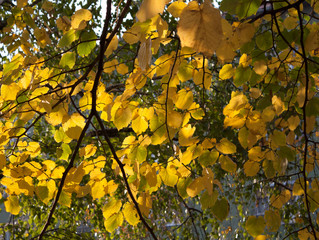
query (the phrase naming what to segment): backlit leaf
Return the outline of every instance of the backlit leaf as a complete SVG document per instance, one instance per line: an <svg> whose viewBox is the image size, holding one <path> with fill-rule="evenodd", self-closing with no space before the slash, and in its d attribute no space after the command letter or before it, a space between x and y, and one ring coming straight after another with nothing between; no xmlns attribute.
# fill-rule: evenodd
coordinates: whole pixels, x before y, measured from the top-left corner
<svg viewBox="0 0 319 240"><path fill-rule="evenodd" d="M79 55L83 57L84 56L88 56L92 51L95 47L96 45L96 41L97 37L94 32L84 32L81 36L80 40L81 40L82 43L77 46L77 50Z"/></svg>
<svg viewBox="0 0 319 240"><path fill-rule="evenodd" d="M66 67L70 69L75 65L75 60L76 56L74 52L69 52L64 54L63 54L60 61L59 65L62 67Z"/></svg>
<svg viewBox="0 0 319 240"><path fill-rule="evenodd" d="M80 30L84 29L87 25L87 23L86 22L92 19L92 14L89 10L85 9L79 9L81 10L77 10L73 16L71 18L71 24L72 28L76 30Z"/></svg>
<svg viewBox="0 0 319 240"><path fill-rule="evenodd" d="M4 203L6 211L14 215L20 214L19 213L21 209L20 205L19 204L19 200L17 196L11 195L10 195Z"/></svg>
<svg viewBox="0 0 319 240"><path fill-rule="evenodd" d="M120 213L115 213L104 220L104 225L106 230L111 233L117 228L122 225L123 221L123 215L120 211Z"/></svg>
<svg viewBox="0 0 319 240"><path fill-rule="evenodd" d="M183 2L179 2L181 1L177 2L174 2L168 6L167 11L170 13L176 18L180 17L180 15L182 11L182 10L188 5Z"/></svg>
<svg viewBox="0 0 319 240"><path fill-rule="evenodd" d="M138 12L137 11L136 16L140 22L143 22L153 17L157 14L160 13L160 15L163 11L166 4L166 0L143 0L143 1Z"/></svg>
<svg viewBox="0 0 319 240"><path fill-rule="evenodd" d="M123 209L123 214L126 220L129 224L133 226L137 225L140 220L137 212L134 206L130 203L126 203Z"/></svg>
<svg viewBox="0 0 319 240"><path fill-rule="evenodd" d="M225 64L222 68L219 73L219 78L222 80L224 80L232 78L234 75L234 70L231 64Z"/></svg>
<svg viewBox="0 0 319 240"><path fill-rule="evenodd" d="M218 10L214 8L209 0L205 0L201 6L195 1L190 2L187 7L184 8L180 16L180 20L177 28L177 32L181 40L182 47L186 46L194 49L195 51L200 52L208 56L212 56L218 47L221 41L222 37L222 33L221 18L220 14Z"/></svg>

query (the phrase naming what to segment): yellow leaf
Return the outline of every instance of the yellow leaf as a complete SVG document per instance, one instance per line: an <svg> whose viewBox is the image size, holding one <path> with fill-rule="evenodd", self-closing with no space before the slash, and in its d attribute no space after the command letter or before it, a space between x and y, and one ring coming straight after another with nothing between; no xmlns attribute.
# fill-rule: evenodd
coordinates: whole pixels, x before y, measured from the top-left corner
<svg viewBox="0 0 319 240"><path fill-rule="evenodd" d="M64 17L61 17L56 20L56 24L59 30L62 30L64 32L68 31L70 29L71 23L68 17L66 16L62 16Z"/></svg>
<svg viewBox="0 0 319 240"><path fill-rule="evenodd" d="M86 159L94 155L97 149L96 146L93 145L93 144L89 144L91 145L87 145L86 147L80 149L79 154L80 157L84 156L84 159Z"/></svg>
<svg viewBox="0 0 319 240"><path fill-rule="evenodd" d="M256 146L252 148L248 151L248 156L249 160L251 160L257 162L261 161L264 157L265 153L261 151L261 147L260 146Z"/></svg>
<svg viewBox="0 0 319 240"><path fill-rule="evenodd" d="M179 128L181 126L183 118L181 114L180 113L175 111L171 111L170 113L169 111L167 118L167 122L168 126L175 128Z"/></svg>
<svg viewBox="0 0 319 240"><path fill-rule="evenodd" d="M249 57L248 56L245 52L240 58L239 62L239 66L240 65L243 67L248 67L251 62L251 58Z"/></svg>
<svg viewBox="0 0 319 240"><path fill-rule="evenodd" d="M193 93L190 91L185 90L187 89L183 89L179 91L177 95L178 95L178 98L176 102L175 103L176 107L183 110L187 109L192 105L193 101Z"/></svg>
<svg viewBox="0 0 319 240"><path fill-rule="evenodd" d="M222 63L227 62L231 62L236 55L237 54L233 49L233 44L231 42L223 40L224 41L221 41L217 49L216 50L216 54L221 61Z"/></svg>
<svg viewBox="0 0 319 240"><path fill-rule="evenodd" d="M197 178L190 183L186 189L187 194L191 197L194 197L198 195L204 188L204 184L202 183L202 179L203 178L199 177Z"/></svg>
<svg viewBox="0 0 319 240"><path fill-rule="evenodd" d="M132 120L132 127L135 133L140 134L146 131L148 127L148 122L145 118L144 116L140 116L139 114L139 116Z"/></svg>
<svg viewBox="0 0 319 240"><path fill-rule="evenodd" d="M204 168L202 172L203 177L202 178L202 183L204 187L207 191L209 195L212 195L213 193L214 176L214 174L210 168Z"/></svg>
<svg viewBox="0 0 319 240"><path fill-rule="evenodd" d="M226 171L231 173L235 172L237 168L237 164L231 160L228 156L221 155L219 159L220 165L221 163L221 168Z"/></svg>
<svg viewBox="0 0 319 240"><path fill-rule="evenodd" d="M255 99L256 99L261 96L262 92L260 89L256 88L251 88L250 91L250 96Z"/></svg>
<svg viewBox="0 0 319 240"><path fill-rule="evenodd" d="M0 154L0 170L2 170L6 165L6 161L7 163L6 158L4 154Z"/></svg>
<svg viewBox="0 0 319 240"><path fill-rule="evenodd" d="M117 127L118 131L119 130L123 128L128 126L132 119L132 110L128 107L125 108L121 107L120 108L119 107L115 113L114 118L113 124Z"/></svg>
<svg viewBox="0 0 319 240"><path fill-rule="evenodd" d="M179 132L179 144L182 146L189 146L198 142L197 138L194 138L192 137L196 129L196 128L191 126L191 124L188 124L182 128Z"/></svg>
<svg viewBox="0 0 319 240"><path fill-rule="evenodd" d="M103 67L103 71L106 73L110 73L114 71L116 68L116 64L117 66L118 62L115 58L114 60L110 61L104 63Z"/></svg>
<svg viewBox="0 0 319 240"><path fill-rule="evenodd" d="M140 209L143 215L148 216L149 212L149 211L152 207L152 200L149 193L147 192L145 193L141 193L140 196L139 196L137 201L140 207Z"/></svg>
<svg viewBox="0 0 319 240"><path fill-rule="evenodd" d="M267 66L264 61L258 61L254 62L254 71L259 75L263 75L267 70Z"/></svg>
<svg viewBox="0 0 319 240"><path fill-rule="evenodd" d="M86 22L92 19L92 14L89 10L85 9L79 9L81 10L77 10L73 16L71 18L71 25L73 29L78 30L82 30L87 26Z"/></svg>
<svg viewBox="0 0 319 240"><path fill-rule="evenodd" d="M193 1L189 3L187 7L184 8L180 16L180 20L178 24L177 31L180 38L182 47L186 47L185 46L193 48L195 51L200 52L208 56L212 56L218 47L222 39L223 35L220 12L212 6L211 1L205 0L203 4L199 6L197 1Z"/></svg>
<svg viewBox="0 0 319 240"><path fill-rule="evenodd" d="M59 203L62 205L69 207L71 206L71 194L66 192L62 190L59 200Z"/></svg>
<svg viewBox="0 0 319 240"><path fill-rule="evenodd" d="M17 0L17 6L18 8L22 8L28 4L28 0Z"/></svg>
<svg viewBox="0 0 319 240"><path fill-rule="evenodd" d="M168 169L162 168L159 174L164 184L168 186L174 187L176 184L178 180L178 177L176 173L176 169L174 173L174 171L170 171L169 166L166 168Z"/></svg>
<svg viewBox="0 0 319 240"><path fill-rule="evenodd" d="M279 212L277 210L273 211L274 210L266 210L265 212L265 216L264 216L266 223L266 225L269 231L273 232L277 232L279 228L281 225L281 218Z"/></svg>
<svg viewBox="0 0 319 240"><path fill-rule="evenodd" d="M117 184L112 180L108 182L107 181L107 185L105 189L106 189L105 192L111 195L111 197L116 190L117 190L118 186L118 184Z"/></svg>
<svg viewBox="0 0 319 240"><path fill-rule="evenodd" d="M174 2L168 6L167 11L173 15L173 17L177 18L180 17L182 11L187 5L186 3L179 1L178 2Z"/></svg>
<svg viewBox="0 0 319 240"><path fill-rule="evenodd" d="M67 136L63 130L63 129L61 126L60 129L55 131L54 134L54 138L57 143L64 142L64 143L68 143L72 141L72 139Z"/></svg>
<svg viewBox="0 0 319 240"><path fill-rule="evenodd" d="M130 203L126 203L124 206L123 210L123 214L126 220L130 225L134 226L138 224L140 220L137 212L134 206Z"/></svg>
<svg viewBox="0 0 319 240"><path fill-rule="evenodd" d="M103 197L108 193L104 190L106 190L107 182L105 178L100 181L96 180L95 181L93 185L92 187L91 185L91 190L92 198L94 199L98 199Z"/></svg>
<svg viewBox="0 0 319 240"><path fill-rule="evenodd" d="M288 120L288 128L292 131L294 131L298 126L300 122L300 118L297 116L291 116Z"/></svg>
<svg viewBox="0 0 319 240"><path fill-rule="evenodd" d="M128 73L129 71L128 66L123 63L121 64L119 64L116 68L117 72L122 75L124 75Z"/></svg>
<svg viewBox="0 0 319 240"><path fill-rule="evenodd" d="M8 212L14 215L18 215L21 209L20 205L19 204L19 200L17 196L11 195L10 195L4 203L7 213Z"/></svg>
<svg viewBox="0 0 319 240"><path fill-rule="evenodd" d="M151 63L152 57L151 42L152 44L151 37L149 37L149 38L142 42L141 41L140 47L138 53L138 60L140 68L143 70L147 69Z"/></svg>
<svg viewBox="0 0 319 240"><path fill-rule="evenodd" d="M223 80L229 79L233 77L235 72L231 64L225 64L222 68L219 73L219 77L222 81Z"/></svg>
<svg viewBox="0 0 319 240"><path fill-rule="evenodd" d="M291 196L291 194L289 190L283 190L280 194L276 196L277 195L272 195L270 199L271 206L275 207L275 208L279 209L285 204L288 202Z"/></svg>
<svg viewBox="0 0 319 240"><path fill-rule="evenodd" d="M264 231L265 226L265 222L262 216L257 217L253 216L249 216L247 222L246 220L245 228L249 234L255 237L263 233Z"/></svg>
<svg viewBox="0 0 319 240"><path fill-rule="evenodd" d="M117 49L118 45L118 39L117 35L114 35L108 46L108 47L105 52L105 54L107 57L111 55L113 52L114 51ZM110 33L108 33L107 38L109 37Z"/></svg>
<svg viewBox="0 0 319 240"><path fill-rule="evenodd" d="M17 84L13 82L9 85L2 84L1 89L1 96L5 101L14 100L12 101L16 100L16 97L18 93L21 89L20 88Z"/></svg>
<svg viewBox="0 0 319 240"><path fill-rule="evenodd" d="M300 178L296 180L293 186L293 192L292 190L293 196L298 196L303 195L305 190L304 185L304 178ZM308 183L307 181L307 189L309 188Z"/></svg>
<svg viewBox="0 0 319 240"><path fill-rule="evenodd" d="M221 142L217 144L216 147L218 151L224 154L232 154L236 152L236 146L228 140L225 138L224 138L219 141Z"/></svg>
<svg viewBox="0 0 319 240"><path fill-rule="evenodd" d="M65 170L63 166L60 166L56 168L52 171L51 176L52 179L58 179L62 178L62 176Z"/></svg>
<svg viewBox="0 0 319 240"><path fill-rule="evenodd" d="M247 177L248 176L255 176L258 172L260 168L260 164L257 162L251 160L247 160L249 161L245 162L244 167L244 171Z"/></svg>
<svg viewBox="0 0 319 240"><path fill-rule="evenodd" d="M203 210L209 208L213 207L218 197L218 190L214 189L212 194L210 196L206 190L203 194L202 194L200 198L200 202L202 206L202 208Z"/></svg>
<svg viewBox="0 0 319 240"><path fill-rule="evenodd" d="M104 218L107 219L112 215L119 212L122 206L122 204L120 200L113 198L111 198L108 203L104 205L103 210L102 210Z"/></svg>
<svg viewBox="0 0 319 240"><path fill-rule="evenodd" d="M83 128L85 125L85 120L79 113L75 113L70 116L71 117L66 118L67 120L62 124L63 129L68 137L73 139L77 139L79 138Z"/></svg>
<svg viewBox="0 0 319 240"><path fill-rule="evenodd" d="M270 106L266 108L263 111L261 117L262 115L262 119L266 122L269 122L273 120L276 114L274 110L273 106Z"/></svg>
<svg viewBox="0 0 319 240"><path fill-rule="evenodd" d="M123 38L127 43L132 45L133 44L138 42L140 38L141 33L140 32L140 27L138 25L134 24L132 27L123 34Z"/></svg>
<svg viewBox="0 0 319 240"><path fill-rule="evenodd" d="M54 6L52 2L48 1L44 1L44 3L42 5L42 9L43 9L48 12L52 11L54 8Z"/></svg>
<svg viewBox="0 0 319 240"><path fill-rule="evenodd" d="M122 225L123 221L123 215L120 211L120 213L116 213L110 216L104 220L104 225L106 230L111 233L117 228Z"/></svg>
<svg viewBox="0 0 319 240"><path fill-rule="evenodd" d="M286 108L284 104L284 102L282 102L281 98L275 95L275 96L272 97L272 103L275 109L277 116L279 116L282 112L286 110Z"/></svg>
<svg viewBox="0 0 319 240"><path fill-rule="evenodd" d="M139 10L136 14L136 16L140 22L143 22L159 14L163 13L164 8L166 4L166 0L144 0L141 5Z"/></svg>

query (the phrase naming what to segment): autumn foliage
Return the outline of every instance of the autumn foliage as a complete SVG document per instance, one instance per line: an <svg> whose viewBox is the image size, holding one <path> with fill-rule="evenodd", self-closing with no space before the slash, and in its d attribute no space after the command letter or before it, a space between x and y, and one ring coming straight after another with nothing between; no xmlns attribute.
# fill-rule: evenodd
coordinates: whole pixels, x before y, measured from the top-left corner
<svg viewBox="0 0 319 240"><path fill-rule="evenodd" d="M99 1L89 0L85 3L73 1L52 2L48 1L6 0L0 3L1 22L0 53L2 57L0 103L0 138L1 200L5 210L15 217L1 229L17 239L96 239L258 239L319 239L319 154L318 150L319 78L319 0L264 1L258 0L223 0L215 6L211 0L185 1L179 0L107 1L105 6L99 6ZM80 226L88 226L87 231L81 233Z"/></svg>

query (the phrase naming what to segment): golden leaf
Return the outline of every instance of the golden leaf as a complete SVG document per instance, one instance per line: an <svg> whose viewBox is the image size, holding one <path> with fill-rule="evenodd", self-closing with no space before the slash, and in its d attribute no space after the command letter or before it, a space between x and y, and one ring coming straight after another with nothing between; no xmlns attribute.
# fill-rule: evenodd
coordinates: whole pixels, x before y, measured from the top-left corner
<svg viewBox="0 0 319 240"><path fill-rule="evenodd" d="M236 147L235 145L225 138L224 138L219 141L221 142L216 145L217 150L224 154L232 154L236 152Z"/></svg>
<svg viewBox="0 0 319 240"><path fill-rule="evenodd" d="M138 53L138 59L139 65L143 71L144 70L151 64L152 55L151 46L151 37L149 37L149 38L142 42L141 41L140 47Z"/></svg>
<svg viewBox="0 0 319 240"><path fill-rule="evenodd" d="M21 209L20 205L19 204L19 200L17 196L11 195L10 195L4 203L7 213L8 212L14 215L20 214L19 213Z"/></svg>
<svg viewBox="0 0 319 240"><path fill-rule="evenodd" d="M182 2L178 1L180 2L174 2L168 6L167 11L173 15L173 17L177 18L181 16L182 11L187 5L186 3Z"/></svg>
<svg viewBox="0 0 319 240"><path fill-rule="evenodd" d="M178 24L177 31L180 38L182 47L186 47L185 46L193 48L195 51L200 52L208 56L212 56L218 47L222 39L223 35L221 20L222 19L218 10L214 8L209 0L205 0L202 5L198 5L198 1L193 1L189 3L187 7L184 8L180 16L180 20Z"/></svg>
<svg viewBox="0 0 319 240"><path fill-rule="evenodd" d="M166 0L144 0L141 5L139 10L136 14L136 16L140 22L143 22L159 14L163 13L164 8L166 4Z"/></svg>
<svg viewBox="0 0 319 240"><path fill-rule="evenodd" d="M219 73L219 77L222 81L223 80L229 79L233 77L235 72L231 64L225 64L222 68Z"/></svg>
<svg viewBox="0 0 319 240"><path fill-rule="evenodd" d="M77 10L73 16L71 18L71 25L73 29L78 30L82 30L87 26L86 22L92 19L92 14L89 10L85 9L79 9L81 10Z"/></svg>
<svg viewBox="0 0 319 240"><path fill-rule="evenodd" d="M130 203L126 203L124 206L123 210L123 214L126 220L129 224L133 226L137 225L140 220L137 212L134 206Z"/></svg>

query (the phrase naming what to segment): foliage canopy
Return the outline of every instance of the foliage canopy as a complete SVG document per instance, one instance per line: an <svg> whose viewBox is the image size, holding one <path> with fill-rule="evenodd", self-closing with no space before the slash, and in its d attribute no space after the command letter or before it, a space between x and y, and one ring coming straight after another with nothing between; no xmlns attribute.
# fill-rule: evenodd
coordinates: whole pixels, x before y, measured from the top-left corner
<svg viewBox="0 0 319 240"><path fill-rule="evenodd" d="M258 0L222 0L217 10L211 0L197 1L148 0L138 1L107 0L105 10L94 0L81 1L5 0L0 3L1 76L0 107L0 141L1 199L6 211L15 216L1 231L9 232L17 239L51 239L66 237L73 239L120 239L127 237L134 239L207 239L268 239L280 238L319 239L318 121L319 107L318 89L319 83L319 0L262 1ZM82 226L87 226L89 231L81 232Z"/></svg>

